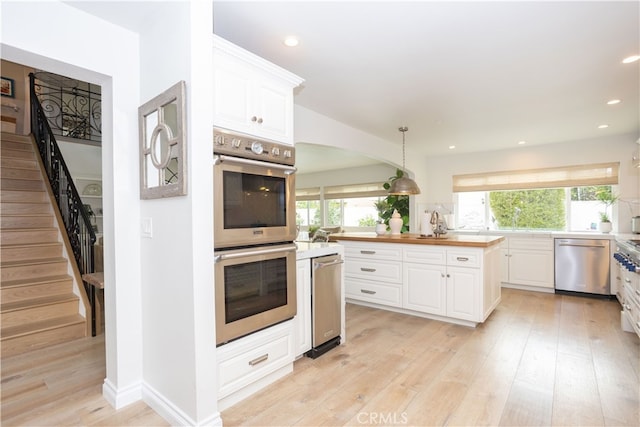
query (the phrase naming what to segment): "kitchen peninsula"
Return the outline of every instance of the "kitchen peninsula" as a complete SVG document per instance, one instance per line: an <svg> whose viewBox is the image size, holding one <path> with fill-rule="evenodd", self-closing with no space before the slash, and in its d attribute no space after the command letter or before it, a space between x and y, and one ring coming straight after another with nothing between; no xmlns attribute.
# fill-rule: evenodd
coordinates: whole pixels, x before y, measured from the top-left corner
<svg viewBox="0 0 640 427"><path fill-rule="evenodd" d="M329 236L331 241L335 241L344 246L345 262L345 294L347 302L475 327L479 323L484 322L501 300L500 266L500 250L503 236L453 235L442 237L424 237L417 234L379 235L372 233L340 233Z"/></svg>

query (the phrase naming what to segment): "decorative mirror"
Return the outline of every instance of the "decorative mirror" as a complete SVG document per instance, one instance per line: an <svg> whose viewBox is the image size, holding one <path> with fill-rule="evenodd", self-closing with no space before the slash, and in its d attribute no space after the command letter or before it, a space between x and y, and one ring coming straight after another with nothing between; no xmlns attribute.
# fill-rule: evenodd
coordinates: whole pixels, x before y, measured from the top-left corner
<svg viewBox="0 0 640 427"><path fill-rule="evenodd" d="M148 199L187 195L186 164L186 125L185 102L185 82L181 81L139 108L140 168L140 199Z"/></svg>

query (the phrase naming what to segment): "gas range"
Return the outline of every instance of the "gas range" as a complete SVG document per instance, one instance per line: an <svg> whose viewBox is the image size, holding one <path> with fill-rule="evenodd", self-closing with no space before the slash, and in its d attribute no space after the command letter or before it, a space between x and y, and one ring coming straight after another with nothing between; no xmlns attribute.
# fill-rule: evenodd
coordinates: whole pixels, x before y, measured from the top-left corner
<svg viewBox="0 0 640 427"><path fill-rule="evenodd" d="M616 253L614 254L614 258L625 268L630 271L640 273L640 239L630 239L628 240L620 240L616 241L617 247Z"/></svg>

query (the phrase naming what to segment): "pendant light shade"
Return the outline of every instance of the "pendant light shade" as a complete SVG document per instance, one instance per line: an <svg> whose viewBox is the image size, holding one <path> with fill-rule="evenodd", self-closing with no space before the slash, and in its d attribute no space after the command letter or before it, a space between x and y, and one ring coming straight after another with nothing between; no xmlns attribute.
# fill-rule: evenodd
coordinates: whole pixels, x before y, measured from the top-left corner
<svg viewBox="0 0 640 427"><path fill-rule="evenodd" d="M403 138L403 142L402 146L403 150L403 168L402 170L404 175L400 178L395 179L391 184L389 190L389 194L396 195L413 195L420 194L420 190L418 186L415 181L411 179L406 176L405 163L405 132L408 131L408 127L404 126L399 128L399 131L402 132Z"/></svg>

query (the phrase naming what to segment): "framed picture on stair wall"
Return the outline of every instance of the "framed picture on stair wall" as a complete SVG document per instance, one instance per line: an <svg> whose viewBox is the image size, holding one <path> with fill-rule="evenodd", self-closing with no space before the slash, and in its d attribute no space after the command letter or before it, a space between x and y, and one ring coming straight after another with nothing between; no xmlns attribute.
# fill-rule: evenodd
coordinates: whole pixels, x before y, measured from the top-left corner
<svg viewBox="0 0 640 427"><path fill-rule="evenodd" d="M139 107L140 170L140 199L150 199L187 195L186 142L185 81L180 81L169 89Z"/></svg>
<svg viewBox="0 0 640 427"><path fill-rule="evenodd" d="M13 79L6 77L0 77L0 93L2 96L14 98L15 96L15 84Z"/></svg>

